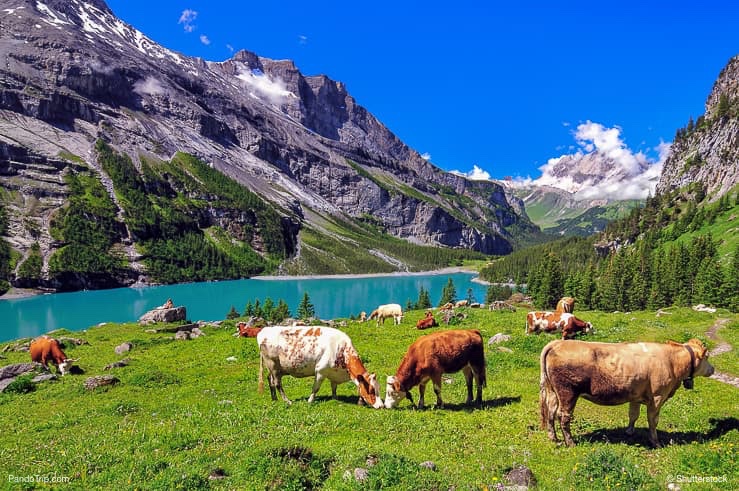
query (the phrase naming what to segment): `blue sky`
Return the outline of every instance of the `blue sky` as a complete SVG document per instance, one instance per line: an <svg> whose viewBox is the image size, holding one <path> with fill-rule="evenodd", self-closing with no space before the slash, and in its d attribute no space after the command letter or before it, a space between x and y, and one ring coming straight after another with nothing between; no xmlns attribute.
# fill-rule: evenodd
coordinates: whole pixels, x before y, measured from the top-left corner
<svg viewBox="0 0 739 491"><path fill-rule="evenodd" d="M352 96L405 142L445 170L471 171L476 167L493 178L508 176L538 178L548 160L589 148L593 142L578 137L578 128L602 129L620 149L637 155L641 151L650 162L659 161L658 145L671 142L676 130L703 113L706 99L721 69L739 50L739 2L629 2L554 2L432 1L314 2L298 1L107 0L115 14L169 49L215 61L228 59L234 50L247 49L270 59L292 59L305 75L325 74L346 84Z"/></svg>

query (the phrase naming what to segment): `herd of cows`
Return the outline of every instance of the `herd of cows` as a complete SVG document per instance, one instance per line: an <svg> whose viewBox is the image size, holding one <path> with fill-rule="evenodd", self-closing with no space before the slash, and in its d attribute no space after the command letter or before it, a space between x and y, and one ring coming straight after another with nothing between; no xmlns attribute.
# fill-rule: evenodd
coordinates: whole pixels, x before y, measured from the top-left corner
<svg viewBox="0 0 739 491"><path fill-rule="evenodd" d="M654 446L659 446L656 428L661 406L672 397L681 384L690 390L695 376L711 376L714 370L708 362L708 351L701 341L692 339L686 343L614 343L592 342L571 339L577 332L592 332L592 325L574 317L574 298L564 297L553 312L529 312L526 321L526 334L561 331L564 339L550 341L540 354L540 402L541 424L551 440L558 441L554 422L558 419L566 445L575 445L569 428L575 404L580 396L597 404L614 405L629 403L629 423L626 434L632 434L642 404L647 406L649 441ZM324 380L329 379L334 399L338 384L350 381L357 386L360 403L376 408L395 408L405 397L414 405L411 390L418 385L419 397L417 407L423 409L426 384L431 381L437 399L436 406L443 407L441 392L442 374L462 371L465 377L467 392L466 404L482 405L482 390L486 385L486 367L483 338L479 330L448 330L421 336L409 346L395 374L387 377L384 402L376 374L367 371L349 336L339 329L323 326L271 326L256 328L238 323L239 336L255 337L260 351L259 390L263 390L263 369L267 369L271 398L276 401L278 391L285 403L292 404L283 389L282 378L286 375L297 377L316 377L308 401L312 403ZM63 376L75 360L67 358L57 340L42 335L31 342L30 351L31 359L46 366L52 362ZM399 324L403 314L398 304L379 306L366 320L392 318ZM430 310L423 320L436 322ZM476 395L473 400L473 378L476 386Z"/></svg>

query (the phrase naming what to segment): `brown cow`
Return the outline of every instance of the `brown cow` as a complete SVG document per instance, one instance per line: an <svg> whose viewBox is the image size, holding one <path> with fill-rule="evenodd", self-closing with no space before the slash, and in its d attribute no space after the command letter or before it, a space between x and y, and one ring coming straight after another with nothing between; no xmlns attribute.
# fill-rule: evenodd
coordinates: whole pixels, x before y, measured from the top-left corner
<svg viewBox="0 0 739 491"><path fill-rule="evenodd" d="M571 297L562 297L557 303L555 311L562 313L570 313L574 312L575 298Z"/></svg>
<svg viewBox="0 0 739 491"><path fill-rule="evenodd" d="M562 332L564 339L569 339L574 337L578 332L582 332L586 334L592 332L592 324L576 318L573 314L557 312L544 312L532 311L527 314L525 332L528 334L544 332L550 333L557 332Z"/></svg>
<svg viewBox="0 0 739 491"><path fill-rule="evenodd" d="M437 407L442 407L441 390L441 374L463 371L467 386L467 404L472 403L472 379L474 374L477 388L476 404L482 404L482 389L486 384L485 360L482 336L478 330L453 330L438 332L420 337L409 347L395 375L387 378L385 407L389 409L394 407L406 396L413 405L410 389L419 385L419 397L418 408L424 408L425 385L431 380L437 397Z"/></svg>
<svg viewBox="0 0 739 491"><path fill-rule="evenodd" d="M438 326L437 322L433 315L432 311L426 311L425 317L417 321L416 328L420 330L426 329L432 327Z"/></svg>
<svg viewBox="0 0 739 491"><path fill-rule="evenodd" d="M48 369L48 363L50 362L57 367L58 372L63 376L69 372L72 366L72 363L78 360L69 358L64 353L59 342L55 338L44 335L34 339L30 344L29 350L32 361L37 363L41 363L44 367Z"/></svg>
<svg viewBox="0 0 739 491"><path fill-rule="evenodd" d="M599 405L618 405L629 402L629 424L625 433L632 435L640 410L640 404L646 404L649 429L649 440L652 445L660 446L656 430L660 408L676 392L682 381L687 389L692 388L694 376L712 376L714 369L708 362L708 353L701 341L692 338L685 345L670 341L666 343L604 343L554 340L545 346L540 357L540 407L542 428L546 427L550 440L557 441L554 419L559 415L561 429L567 446L574 445L570 431L570 424L577 399L581 396Z"/></svg>
<svg viewBox="0 0 739 491"><path fill-rule="evenodd" d="M264 327L251 327L245 322L238 322L236 326L238 330L238 337L251 337L256 338L258 334L262 329Z"/></svg>

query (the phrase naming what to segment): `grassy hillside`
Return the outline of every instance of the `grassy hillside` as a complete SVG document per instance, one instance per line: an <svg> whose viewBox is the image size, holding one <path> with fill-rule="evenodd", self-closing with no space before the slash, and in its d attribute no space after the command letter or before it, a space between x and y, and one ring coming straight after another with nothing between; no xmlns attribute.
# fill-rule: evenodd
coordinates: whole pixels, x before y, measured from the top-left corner
<svg viewBox="0 0 739 491"><path fill-rule="evenodd" d="M466 395L461 374L450 375L442 388L446 409L412 410L406 400L395 410L374 410L356 405L356 391L349 383L338 387L339 400L330 400L330 385L325 383L315 404L306 403L313 380L285 377L285 390L295 403L290 407L257 391L258 353L255 339L232 338L234 320L224 323L225 328L208 328L204 337L188 341L173 341L168 334L148 334L135 324L98 326L74 335L91 343L67 351L78 358L86 373L43 384L27 394L0 394L0 418L6 431L0 432L0 475L69 476L71 489L399 489L488 489L500 482L505 472L517 463L531 467L542 489L664 489L669 475L726 476L730 484L738 480L739 423L736 412L737 388L701 377L692 391L680 389L662 410L658 432L665 448L648 449L645 409L638 421L634 439L625 436L628 406L606 407L580 401L573 422L574 448L555 446L539 428L538 391L540 350L553 336L524 336L525 311L507 313L469 310L469 317L455 327L480 329L486 341L498 331L512 335L508 353L486 345L488 387L484 391L484 408L473 409L460 405ZM723 311L712 315L674 308L672 314L657 318L653 312L618 313L578 312L578 316L594 323L598 332L590 339L612 341L702 338L719 317L730 320L717 334L735 343L739 316ZM395 371L408 345L422 333L412 328L423 312L409 312L400 326L348 323L346 329L370 371L376 371L382 380ZM119 385L89 393L82 387L86 376L113 372L121 381ZM379 458L364 487L342 477L365 464L369 455ZM132 342L131 365L105 372L102 367L121 358L112 349L124 341ZM715 357L715 367L739 376L736 350ZM28 361L28 353L8 351L2 365ZM728 489L726 484L702 484L700 489ZM420 468L420 462L433 461L437 471ZM208 480L213 472L226 474L223 480Z"/></svg>
<svg viewBox="0 0 739 491"><path fill-rule="evenodd" d="M544 228L544 232L554 235L569 236L573 235L582 236L588 236L603 231L608 223L628 215L629 211L633 208L641 204L641 200L628 200L611 203L603 206L597 206L590 208L575 216L564 219L558 219L554 225Z"/></svg>

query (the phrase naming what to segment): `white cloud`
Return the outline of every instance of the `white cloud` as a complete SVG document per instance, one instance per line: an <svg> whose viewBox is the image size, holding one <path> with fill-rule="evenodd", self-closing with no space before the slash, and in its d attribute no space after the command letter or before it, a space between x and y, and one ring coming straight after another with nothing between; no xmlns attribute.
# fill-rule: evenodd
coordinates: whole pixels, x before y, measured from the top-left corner
<svg viewBox="0 0 739 491"><path fill-rule="evenodd" d="M431 160L431 154L427 152L424 152L421 156L424 160L429 161Z"/></svg>
<svg viewBox="0 0 739 491"><path fill-rule="evenodd" d="M287 89L285 83L279 79L272 79L267 75L259 71L251 71L243 68L237 76L237 78L243 81L248 88L252 89L251 95L257 98L264 100L273 104L281 104L286 98L293 97L297 97Z"/></svg>
<svg viewBox="0 0 739 491"><path fill-rule="evenodd" d="M300 46L301 45L306 45L308 42L308 37L304 35L299 35L298 37Z"/></svg>
<svg viewBox="0 0 739 491"><path fill-rule="evenodd" d="M198 12L190 9L185 9L182 13L178 21L178 24L182 24L185 31L189 33L194 31L196 27L193 23L197 17Z"/></svg>
<svg viewBox="0 0 739 491"><path fill-rule="evenodd" d="M570 149L572 153L549 159L546 164L539 168L542 172L542 176L532 182L536 185L548 185L576 193L577 199L641 199L653 193L662 168L662 164L669 154L670 144L662 142L654 149L660 155L658 160L649 159L644 153L631 150L622 139L620 126L608 128L598 123L587 121L577 126L573 134L578 147ZM575 172L579 174L575 180L572 176Z"/></svg>
<svg viewBox="0 0 739 491"><path fill-rule="evenodd" d="M153 77L150 76L143 80L138 80L134 85L133 91L143 96L146 95L154 96L152 95L162 95L166 93L166 89L162 85L160 81Z"/></svg>
<svg viewBox="0 0 739 491"><path fill-rule="evenodd" d="M233 53L234 51L234 47L232 45L228 44L226 44L226 48L228 49L230 53Z"/></svg>
<svg viewBox="0 0 739 491"><path fill-rule="evenodd" d="M490 174L486 171L474 164L473 165L473 169L467 173L456 170L449 171L451 173L472 180L490 180L491 178Z"/></svg>
<svg viewBox="0 0 739 491"><path fill-rule="evenodd" d="M206 46L211 44L211 42L207 36L203 34L199 36L199 38L202 44L206 45Z"/></svg>

